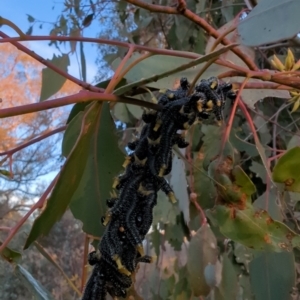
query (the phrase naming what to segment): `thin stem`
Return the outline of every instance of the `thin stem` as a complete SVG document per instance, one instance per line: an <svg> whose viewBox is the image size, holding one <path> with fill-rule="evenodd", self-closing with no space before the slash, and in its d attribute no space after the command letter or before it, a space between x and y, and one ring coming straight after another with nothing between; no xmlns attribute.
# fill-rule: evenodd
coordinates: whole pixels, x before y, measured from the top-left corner
<svg viewBox="0 0 300 300"><path fill-rule="evenodd" d="M120 76L121 71L125 65L128 60L131 56L135 49L134 46L130 46L130 47L126 55L122 60L118 66L115 72L113 77L110 81L106 89L105 88L105 93L111 93L122 78L122 76Z"/></svg>
<svg viewBox="0 0 300 300"><path fill-rule="evenodd" d="M87 275L87 260L89 248L89 238L87 234L85 234L84 245L83 259L82 268L81 285L81 292L83 292L85 286Z"/></svg>
<svg viewBox="0 0 300 300"><path fill-rule="evenodd" d="M41 135L42 136L40 136L22 144L10 150L3 152L0 153L0 156L7 155L12 155L17 152L29 146L38 142L55 134L65 130L67 127L67 125L63 126L62 126L56 129Z"/></svg>
<svg viewBox="0 0 300 300"><path fill-rule="evenodd" d="M80 102L97 101L102 101L121 102L150 108L158 110L160 109L160 106L152 103L131 98L127 97L123 97L110 94L102 94L85 90L83 90L78 93L70 96L62 97L57 99L36 103L19 106L3 109L0 110L0 118L10 117L44 110L65 106L71 104Z"/></svg>
<svg viewBox="0 0 300 300"><path fill-rule="evenodd" d="M164 78L171 75L176 73L181 72L187 69L195 66L207 61L211 59L216 59L220 54L224 53L236 45L237 44L231 44L231 45L223 47L219 49L204 56L200 57L180 66L171 70L140 80L141 81L136 81L125 86L118 88L115 92L116 96L124 93L130 89L131 89L138 86L145 85L151 82L155 82L162 78Z"/></svg>
<svg viewBox="0 0 300 300"><path fill-rule="evenodd" d="M237 107L242 100L241 99L240 97L242 92L245 85L249 79L250 78L245 78L245 79L240 89L239 90L232 109L231 112L229 119L227 123L226 129L223 135L222 139L221 152L220 150L221 157L225 147L225 145L228 140L231 130L233 123L234 118L236 113Z"/></svg>
<svg viewBox="0 0 300 300"><path fill-rule="evenodd" d="M27 54L44 65L66 78L87 90L88 90L100 93L104 92L104 89L96 87L84 82L85 81L80 80L57 67L47 60L46 60L37 54L18 42L13 42L9 42L16 47L19 50ZM4 33L0 31L0 36L5 38L9 38L9 36Z"/></svg>
<svg viewBox="0 0 300 300"><path fill-rule="evenodd" d="M1 253L15 235L17 232L21 227L27 220L32 214L36 209L41 208L43 207L44 203L46 200L49 193L50 193L54 186L59 176L59 172L57 175L50 184L41 197L30 209L26 214L25 216L21 218L15 226L10 230L9 234L0 247L0 251Z"/></svg>

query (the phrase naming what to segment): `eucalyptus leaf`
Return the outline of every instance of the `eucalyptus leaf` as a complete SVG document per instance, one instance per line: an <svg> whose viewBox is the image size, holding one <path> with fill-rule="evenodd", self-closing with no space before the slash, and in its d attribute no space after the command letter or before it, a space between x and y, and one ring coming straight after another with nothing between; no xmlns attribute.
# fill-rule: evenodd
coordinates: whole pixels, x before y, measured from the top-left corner
<svg viewBox="0 0 300 300"><path fill-rule="evenodd" d="M260 0L258 4L254 7L247 17L238 25L238 30L241 37L241 42L245 45L253 47L265 44L268 44L292 38L299 32L300 25L299 10L299 0ZM278 26L278 24L284 24L284 26ZM260 34L252 34L255 32Z"/></svg>
<svg viewBox="0 0 300 300"><path fill-rule="evenodd" d="M54 300L54 298L37 280L24 268L20 265L17 265L14 273L21 281L32 294L32 299L35 300Z"/></svg>
<svg viewBox="0 0 300 300"><path fill-rule="evenodd" d="M66 79L65 77L57 73L51 69L47 67L42 70L42 84L41 88L40 99L39 101L43 101L47 99L59 91L65 83ZM69 57L66 53L61 56L56 56L54 53L52 60L48 60L50 63L59 68L63 71L66 72L68 71L68 67L70 64Z"/></svg>

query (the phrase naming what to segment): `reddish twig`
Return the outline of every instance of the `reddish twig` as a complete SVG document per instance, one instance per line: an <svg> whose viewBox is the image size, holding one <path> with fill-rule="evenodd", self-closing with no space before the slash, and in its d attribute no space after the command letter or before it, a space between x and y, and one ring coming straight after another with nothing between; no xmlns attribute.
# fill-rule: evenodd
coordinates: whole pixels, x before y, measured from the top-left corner
<svg viewBox="0 0 300 300"><path fill-rule="evenodd" d="M84 245L83 260L82 269L81 286L81 291L82 293L84 289L87 276L87 260L89 249L89 238L87 234L85 234Z"/></svg>
<svg viewBox="0 0 300 300"><path fill-rule="evenodd" d="M87 90L88 90L100 93L104 92L104 89L96 87L93 86L80 80L64 71L57 67L47 60L46 60L34 52L28 49L28 48L16 41L9 42L16 47L19 50L27 54L44 65L66 78ZM4 33L0 31L0 36L4 38L9 38L9 36Z"/></svg>
<svg viewBox="0 0 300 300"><path fill-rule="evenodd" d="M226 128L222 137L222 141L220 153L220 157L222 157L222 156L226 143L228 140L231 130L233 123L233 122L236 112L237 107L240 101L241 103L242 101L240 97L244 87L249 78L245 78L239 90L233 105L230 116L229 117Z"/></svg>
<svg viewBox="0 0 300 300"><path fill-rule="evenodd" d="M131 56L135 49L135 47L131 45L126 55L122 60L115 71L113 78L110 81L106 89L105 88L105 93L111 93L120 81L122 78L120 75L121 71L124 67L126 63Z"/></svg>
<svg viewBox="0 0 300 300"><path fill-rule="evenodd" d="M17 152L31 145L49 137L55 134L65 130L67 127L67 125L66 125L58 128L49 132L45 133L40 136L33 139L18 146L10 150L6 151L0 153L0 156L7 155L12 155Z"/></svg>
<svg viewBox="0 0 300 300"><path fill-rule="evenodd" d="M125 1L134 5L148 10L152 12L157 12L171 14L181 14L190 20L197 24L206 31L210 35L217 39L221 34L215 29L204 19L200 17L190 10L186 8L183 12L179 12L177 8L169 7L158 5L148 3L141 0L127 0ZM251 70L258 70L258 69L253 60L244 53L237 47L231 50L240 58L242 59ZM227 45L231 44L230 40L224 37L222 40L222 44Z"/></svg>
<svg viewBox="0 0 300 300"><path fill-rule="evenodd" d="M57 99L36 103L19 106L3 109L0 110L0 118L2 118L20 115L35 112L63 106L80 102L97 101L102 101L121 102L135 105L142 106L154 109L159 110L160 106L152 103L131 98L109 94L102 94L85 90L83 90L78 93L70 96L62 97Z"/></svg>
<svg viewBox="0 0 300 300"><path fill-rule="evenodd" d="M11 229L11 227L8 227L2 226L1 225L0 230L5 231L10 231Z"/></svg>
<svg viewBox="0 0 300 300"><path fill-rule="evenodd" d="M50 184L36 204L34 204L26 214L25 216L21 218L21 219L9 232L9 234L0 247L0 251L1 253L15 235L17 232L21 227L27 220L32 214L36 209L41 208L43 207L49 193L50 193L54 186L59 176L59 174L57 174L57 175Z"/></svg>

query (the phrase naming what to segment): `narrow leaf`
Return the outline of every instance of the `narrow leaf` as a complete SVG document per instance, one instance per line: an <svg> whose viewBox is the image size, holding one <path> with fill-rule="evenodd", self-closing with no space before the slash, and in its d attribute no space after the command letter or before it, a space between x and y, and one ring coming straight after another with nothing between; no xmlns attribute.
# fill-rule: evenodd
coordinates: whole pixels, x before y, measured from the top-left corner
<svg viewBox="0 0 300 300"><path fill-rule="evenodd" d="M32 276L29 272L20 265L17 265L15 269L15 274L21 281L32 294L34 300L54 300L54 299L50 293Z"/></svg>
<svg viewBox="0 0 300 300"><path fill-rule="evenodd" d="M188 259L187 263L188 273L188 277L192 291L195 296L207 296L209 293L211 288L214 284L213 281L215 281L215 274L213 270L212 280L208 278L212 276L207 277L208 271L211 267L216 265L218 256L217 246L217 242L215 237L208 224L202 226L192 238L188 250Z"/></svg>
<svg viewBox="0 0 300 300"><path fill-rule="evenodd" d="M158 88L164 88L167 86L173 86L175 80L182 77L186 77L191 80L195 77L199 69L193 67L198 66L201 68L201 64L209 60L217 57L221 54L238 45L234 44L231 44L208 54L193 60L189 59L172 57L171 56L159 55L152 56L142 61L133 67L124 77L129 81L133 82L115 91L115 95L120 95L133 88L134 87L147 84L148 86ZM139 55L132 55L132 58L127 61L125 68L134 61L140 57ZM115 71L120 62L120 57L113 62L112 66ZM209 71L205 73L207 77ZM145 78L147 79L140 79Z"/></svg>
<svg viewBox="0 0 300 300"><path fill-rule="evenodd" d="M254 259L250 263L250 279L252 290L255 296L255 300L276 300L291 299L290 293L295 285L296 273L295 266L295 262L293 253L284 252L286 253L261 253Z"/></svg>
<svg viewBox="0 0 300 300"><path fill-rule="evenodd" d="M300 192L300 174L299 170L300 166L300 147L295 147L286 152L278 161L274 168L273 173L273 180L276 182L285 184L285 189L289 191L296 192Z"/></svg>
<svg viewBox="0 0 300 300"><path fill-rule="evenodd" d="M80 53L81 65L81 69L83 81L87 82L85 81L87 80L86 78L87 74L86 73L86 61L84 51L84 46L83 42L80 42Z"/></svg>
<svg viewBox="0 0 300 300"><path fill-rule="evenodd" d="M299 9L299 0L261 0L253 9L249 14L238 26L238 30L243 44L254 47L264 44L268 44L283 40L289 39L295 36L299 31L300 26ZM278 24L284 24L284 26L278 26ZM260 34L253 34L258 33Z"/></svg>
<svg viewBox="0 0 300 300"><path fill-rule="evenodd" d="M79 136L76 141L76 143L68 157L62 169L58 180L47 203L45 208L39 216L35 220L24 247L26 250L39 236L47 235L54 224L56 222L60 219L66 210L80 182L87 162L90 149L90 141L96 125L96 118L101 108L101 103L94 103L85 111L81 127L81 131Z"/></svg>
<svg viewBox="0 0 300 300"><path fill-rule="evenodd" d="M115 125L110 114L110 110L108 102L103 104L98 113L97 121L93 132L91 136L91 146L87 154L88 156L87 162L85 167L82 171L82 176L75 194L74 192L70 206L72 212L75 217L83 222L83 231L94 236L99 236L103 234L104 228L100 222L101 217L106 213L106 199L110 197L110 193L112 189L113 178L119 174L122 169L122 164L124 160L124 156L118 146L118 139L115 132Z"/></svg>
<svg viewBox="0 0 300 300"><path fill-rule="evenodd" d="M40 97L40 101L43 101L47 99L59 91L65 82L66 78L47 67L42 70L42 84ZM61 55L63 56L59 56L53 55L53 56L52 60L48 60L52 64L57 67L61 69L62 71L67 72L68 70L68 66L70 65L69 56L66 54Z"/></svg>
<svg viewBox="0 0 300 300"><path fill-rule="evenodd" d="M9 247L5 247L2 252L0 252L1 257L10 263L15 262L13 263L18 263L21 258L22 258L21 253L11 249ZM2 243L0 240L0 245L2 245Z"/></svg>
<svg viewBox="0 0 300 300"><path fill-rule="evenodd" d="M84 18L83 23L82 21L82 26L85 27L91 26L90 25L92 22L94 15L94 13L93 13L91 14L90 14Z"/></svg>

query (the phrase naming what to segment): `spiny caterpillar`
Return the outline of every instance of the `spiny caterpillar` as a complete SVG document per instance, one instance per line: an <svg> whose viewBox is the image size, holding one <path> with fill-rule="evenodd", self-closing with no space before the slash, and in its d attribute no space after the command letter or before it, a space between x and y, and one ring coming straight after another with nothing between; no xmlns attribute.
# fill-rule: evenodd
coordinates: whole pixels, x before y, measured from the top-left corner
<svg viewBox="0 0 300 300"><path fill-rule="evenodd" d="M235 97L231 84L220 83L217 78L213 77L206 80L202 80L194 89L192 93L188 95L190 84L186 78L181 78L180 87L176 90L168 90L160 97L158 104L162 105L162 110L157 112L150 110L143 114L142 118L145 124L138 139L129 143L128 148L133 151L126 159L123 165L125 169L124 173L118 176L113 184L113 188L117 190L107 202L108 210L101 222L107 227L97 250L90 253L88 260L90 265L94 266L92 274L86 285L82 300L105 300L107 292L113 297L126 297L126 291L132 284L131 275L135 270L139 262L150 263L154 259L145 254L142 243L151 226L153 218L153 209L157 202L157 193L161 189L173 203L176 197L164 176L170 173L172 168L172 147L177 144L179 148L184 148L189 145L177 131L187 129L198 120L207 119L212 113L218 121L222 120L222 114L227 97L233 101Z"/></svg>

